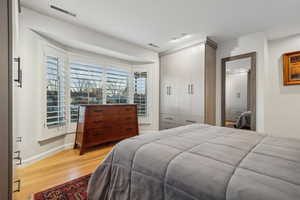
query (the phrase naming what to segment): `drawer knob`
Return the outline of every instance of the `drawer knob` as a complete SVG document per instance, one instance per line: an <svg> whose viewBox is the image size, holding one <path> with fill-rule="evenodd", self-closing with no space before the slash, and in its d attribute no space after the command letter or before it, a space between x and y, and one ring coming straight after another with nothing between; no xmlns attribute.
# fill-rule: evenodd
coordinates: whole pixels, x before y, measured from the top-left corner
<svg viewBox="0 0 300 200"><path fill-rule="evenodd" d="M102 132L97 132L92 134L94 135L92 136L97 136L102 134Z"/></svg>
<svg viewBox="0 0 300 200"><path fill-rule="evenodd" d="M102 123L104 121L100 120L96 120L96 121L93 122L95 123Z"/></svg>
<svg viewBox="0 0 300 200"><path fill-rule="evenodd" d="M98 113L103 112L103 110L94 110L94 112Z"/></svg>

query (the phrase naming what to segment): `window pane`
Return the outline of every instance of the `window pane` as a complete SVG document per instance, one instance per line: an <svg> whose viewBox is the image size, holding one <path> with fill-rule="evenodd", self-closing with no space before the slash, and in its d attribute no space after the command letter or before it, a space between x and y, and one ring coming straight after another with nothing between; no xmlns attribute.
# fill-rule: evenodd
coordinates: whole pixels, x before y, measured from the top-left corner
<svg viewBox="0 0 300 200"><path fill-rule="evenodd" d="M65 104L64 97L64 74L62 73L62 69L60 69L60 67L59 58L50 56L47 56L46 60L47 82L47 117L46 124L47 122L47 127L56 126L60 126L65 125L65 112L64 108Z"/></svg>
<svg viewBox="0 0 300 200"><path fill-rule="evenodd" d="M83 104L103 104L103 90L102 85L103 69L98 65L86 64L78 62L74 62L70 64L70 74L71 78L70 79L71 101L70 110L71 118L71 122L77 122L78 114L78 105Z"/></svg>
<svg viewBox="0 0 300 200"><path fill-rule="evenodd" d="M124 104L129 103L129 72L125 70L113 68L108 68L106 72L106 103L109 104Z"/></svg>
<svg viewBox="0 0 300 200"><path fill-rule="evenodd" d="M147 72L135 72L134 75L134 103L137 104L138 110L138 116L146 116L147 114Z"/></svg>

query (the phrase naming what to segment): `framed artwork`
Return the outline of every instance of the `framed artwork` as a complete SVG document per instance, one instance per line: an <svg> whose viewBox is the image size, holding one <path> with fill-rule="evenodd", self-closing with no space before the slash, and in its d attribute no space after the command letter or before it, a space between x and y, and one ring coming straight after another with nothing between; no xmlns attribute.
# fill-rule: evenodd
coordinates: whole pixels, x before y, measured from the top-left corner
<svg viewBox="0 0 300 200"><path fill-rule="evenodd" d="M284 72L283 75L284 85L300 85L300 51L296 51L298 52L293 52L284 54L283 57Z"/></svg>

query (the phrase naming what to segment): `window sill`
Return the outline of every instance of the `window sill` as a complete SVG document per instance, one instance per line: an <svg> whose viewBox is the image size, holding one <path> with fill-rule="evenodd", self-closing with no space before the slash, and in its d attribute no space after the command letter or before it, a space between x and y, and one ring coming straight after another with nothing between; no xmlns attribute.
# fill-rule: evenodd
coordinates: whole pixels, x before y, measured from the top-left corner
<svg viewBox="0 0 300 200"><path fill-rule="evenodd" d="M152 123L148 117L139 117L138 120L138 124L141 125L151 125Z"/></svg>
<svg viewBox="0 0 300 200"><path fill-rule="evenodd" d="M64 136L68 134L69 133L56 133L58 134L54 134L50 136L44 137L46 136L39 136L37 140L39 143L52 139Z"/></svg>

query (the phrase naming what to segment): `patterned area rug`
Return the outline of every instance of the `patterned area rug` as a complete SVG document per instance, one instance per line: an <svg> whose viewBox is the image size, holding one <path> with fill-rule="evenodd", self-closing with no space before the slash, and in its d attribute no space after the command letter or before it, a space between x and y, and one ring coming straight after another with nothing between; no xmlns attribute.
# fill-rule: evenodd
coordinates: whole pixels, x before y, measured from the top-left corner
<svg viewBox="0 0 300 200"><path fill-rule="evenodd" d="M58 186L53 187L41 192L34 194L34 200L87 200L87 190L88 182L90 178L91 174L84 176L68 182Z"/></svg>

